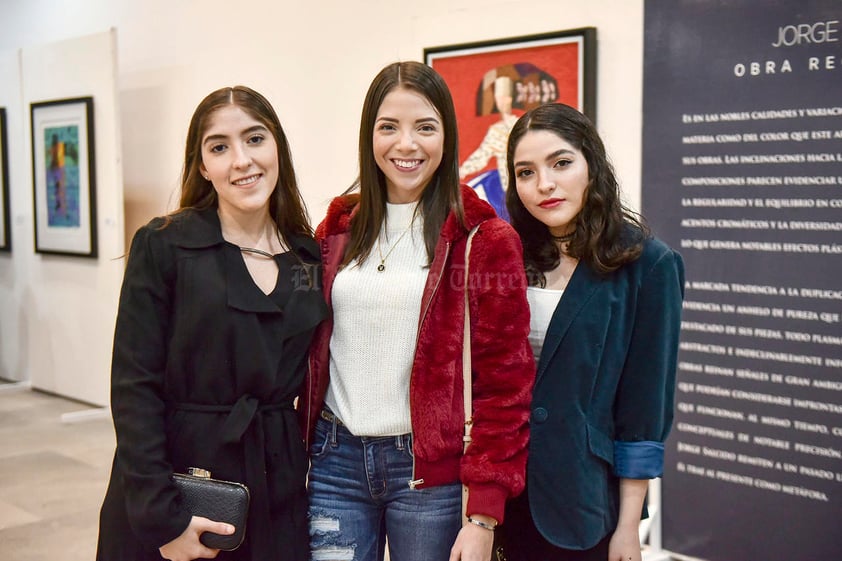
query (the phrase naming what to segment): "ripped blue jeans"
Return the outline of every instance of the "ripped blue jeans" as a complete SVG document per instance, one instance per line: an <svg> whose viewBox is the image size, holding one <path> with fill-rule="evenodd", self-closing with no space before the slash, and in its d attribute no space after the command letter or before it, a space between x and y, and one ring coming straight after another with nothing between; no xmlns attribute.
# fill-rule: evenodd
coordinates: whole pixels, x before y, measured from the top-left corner
<svg viewBox="0 0 842 561"><path fill-rule="evenodd" d="M413 466L411 435L380 437L356 437L337 421L328 421L318 418L311 450L311 466L308 482L311 553L312 561L383 561L387 537L391 561L446 561L461 526L461 485L457 483L425 489L409 489Z"/></svg>

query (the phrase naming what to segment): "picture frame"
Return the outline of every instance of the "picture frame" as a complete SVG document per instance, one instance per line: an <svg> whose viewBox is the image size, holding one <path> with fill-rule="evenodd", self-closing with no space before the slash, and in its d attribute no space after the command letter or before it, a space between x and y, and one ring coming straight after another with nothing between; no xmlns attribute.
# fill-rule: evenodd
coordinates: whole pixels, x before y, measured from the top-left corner
<svg viewBox="0 0 842 561"><path fill-rule="evenodd" d="M6 111L4 107L0 107L0 252L11 252L10 195L8 157L7 130Z"/></svg>
<svg viewBox="0 0 842 561"><path fill-rule="evenodd" d="M425 48L423 52L424 61L443 77L452 94L458 122L460 177L494 207L501 218L508 219L505 203L507 180L505 153L508 134L518 117L526 111L543 103L559 102L571 105L596 122L596 27L588 27L540 34Z"/></svg>
<svg viewBox="0 0 842 561"><path fill-rule="evenodd" d="M93 103L93 97L75 98L31 103L31 120L35 249L36 253L67 255L97 258L95 149Z"/></svg>

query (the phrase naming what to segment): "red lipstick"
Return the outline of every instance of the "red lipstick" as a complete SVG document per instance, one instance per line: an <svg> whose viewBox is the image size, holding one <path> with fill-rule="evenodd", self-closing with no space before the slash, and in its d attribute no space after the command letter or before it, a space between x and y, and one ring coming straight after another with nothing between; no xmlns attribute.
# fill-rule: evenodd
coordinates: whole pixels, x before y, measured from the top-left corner
<svg viewBox="0 0 842 561"><path fill-rule="evenodd" d="M565 199L559 198L550 198L539 203L539 206L546 209L550 208L554 208L560 205Z"/></svg>

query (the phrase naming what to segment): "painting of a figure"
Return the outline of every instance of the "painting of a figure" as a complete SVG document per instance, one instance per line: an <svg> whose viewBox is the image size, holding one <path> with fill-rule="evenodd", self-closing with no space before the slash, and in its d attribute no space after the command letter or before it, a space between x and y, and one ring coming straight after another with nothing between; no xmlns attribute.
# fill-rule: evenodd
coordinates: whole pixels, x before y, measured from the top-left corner
<svg viewBox="0 0 842 561"><path fill-rule="evenodd" d="M41 101L30 103L33 183L33 198L35 213L35 249L37 253L68 255L96 258L98 253L96 226L96 185L94 103L92 96L77 98Z"/></svg>
<svg viewBox="0 0 842 561"><path fill-rule="evenodd" d="M79 126L74 125L58 127L45 127L44 132L45 152L47 156L46 161L48 225L52 227L78 227L80 223L79 206Z"/></svg>
<svg viewBox="0 0 842 561"><path fill-rule="evenodd" d="M444 77L453 95L459 129L459 146L460 178L476 190L481 197L488 201L502 218L508 219L505 203L505 193L508 183L505 151L509 132L520 115L532 108L544 103L563 102L587 113L592 117L595 95L592 78L595 47L595 29L587 29L470 44L425 48L425 61Z"/></svg>

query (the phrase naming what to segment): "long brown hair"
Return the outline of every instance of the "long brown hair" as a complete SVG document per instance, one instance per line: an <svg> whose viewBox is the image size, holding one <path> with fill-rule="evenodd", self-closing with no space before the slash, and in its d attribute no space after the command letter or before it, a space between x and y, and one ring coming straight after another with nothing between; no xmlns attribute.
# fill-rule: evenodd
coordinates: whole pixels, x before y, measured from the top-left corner
<svg viewBox="0 0 842 561"><path fill-rule="evenodd" d="M436 243L445 220L450 212L454 212L460 222L464 222L458 168L458 136L455 111L451 95L445 81L430 67L418 62L409 61L392 63L381 70L372 82L366 95L362 111L359 136L359 177L349 191L360 188L360 206L351 223L351 237L344 256L343 266L355 260L362 262L367 259L377 239L386 216L387 189L385 177L375 161L373 146L373 134L377 113L385 97L395 89L404 88L419 93L431 103L441 117L444 135L442 161L422 193L418 208L424 219L424 238L429 261L432 262Z"/></svg>
<svg viewBox="0 0 842 561"><path fill-rule="evenodd" d="M173 215L189 208L200 210L218 206L217 194L211 182L202 176L200 169L202 162L201 143L214 111L229 105L238 106L268 129L275 139L279 166L278 181L269 202L269 212L287 246L290 247L290 236L297 235L313 236L305 204L298 188L289 145L277 114L267 99L259 93L245 86L220 88L206 96L198 105L191 119L187 134L179 208Z"/></svg>
<svg viewBox="0 0 842 561"><path fill-rule="evenodd" d="M558 103L541 105L529 111L518 120L509 134L507 152L507 168L509 179L506 202L513 226L520 236L524 247L524 259L530 284L543 285L544 272L554 269L560 261L560 250L548 227L530 214L518 196L514 168L514 153L523 136L529 131L542 130L554 133L582 152L587 162L589 179L582 208L575 218L575 228L565 253L588 263L599 273L608 273L638 258L642 250L644 241L650 234L643 218L623 205L617 180L603 143L595 127L587 117L572 107Z"/></svg>

